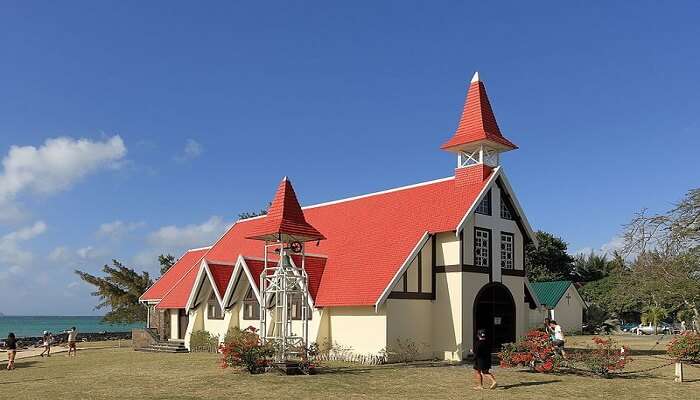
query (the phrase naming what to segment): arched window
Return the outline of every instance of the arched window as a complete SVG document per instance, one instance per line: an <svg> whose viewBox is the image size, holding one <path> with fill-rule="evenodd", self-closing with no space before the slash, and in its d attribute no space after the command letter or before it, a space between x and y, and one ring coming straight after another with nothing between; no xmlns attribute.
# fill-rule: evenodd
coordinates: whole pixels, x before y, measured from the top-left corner
<svg viewBox="0 0 700 400"><path fill-rule="evenodd" d="M213 319L220 320L224 318L222 309L213 291L212 292L207 302L207 315L208 319Z"/></svg>
<svg viewBox="0 0 700 400"><path fill-rule="evenodd" d="M244 298L243 303L243 320L260 320L260 310L259 303L252 290L252 288L249 288Z"/></svg>

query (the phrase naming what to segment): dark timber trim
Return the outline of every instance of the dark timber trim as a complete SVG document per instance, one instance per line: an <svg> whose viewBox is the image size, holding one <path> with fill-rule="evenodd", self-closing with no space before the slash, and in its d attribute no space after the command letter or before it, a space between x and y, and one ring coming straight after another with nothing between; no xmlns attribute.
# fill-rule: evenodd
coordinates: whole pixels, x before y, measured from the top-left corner
<svg viewBox="0 0 700 400"><path fill-rule="evenodd" d="M455 272L463 272L482 273L486 274L489 273L489 268L485 267L480 267L472 265L466 264L460 265L456 264L454 265L436 266L434 270L438 273Z"/></svg>
<svg viewBox="0 0 700 400"><path fill-rule="evenodd" d="M432 293L406 292L391 292L388 297L390 299L409 299L428 300L432 300Z"/></svg>
<svg viewBox="0 0 700 400"><path fill-rule="evenodd" d="M524 270L514 269L502 269L500 273L504 276L514 276L523 277L525 276L525 272Z"/></svg>
<svg viewBox="0 0 700 400"><path fill-rule="evenodd" d="M407 272L408 269L403 273L403 292L408 292Z"/></svg>
<svg viewBox="0 0 700 400"><path fill-rule="evenodd" d="M436 259L437 255L436 242L436 233L433 232L431 240L431 271L432 269L431 276L432 285L431 295L432 295L431 299L434 300L436 299L436 280L437 266Z"/></svg>
<svg viewBox="0 0 700 400"><path fill-rule="evenodd" d="M417 272L418 276L417 287L417 292L422 294L422 247L418 254L417 265Z"/></svg>

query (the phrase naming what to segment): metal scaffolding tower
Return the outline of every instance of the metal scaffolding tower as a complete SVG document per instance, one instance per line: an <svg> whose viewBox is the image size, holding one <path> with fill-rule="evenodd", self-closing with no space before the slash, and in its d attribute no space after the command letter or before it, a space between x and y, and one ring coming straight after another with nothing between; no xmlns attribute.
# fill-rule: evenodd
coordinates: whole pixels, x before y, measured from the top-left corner
<svg viewBox="0 0 700 400"><path fill-rule="evenodd" d="M308 344L308 319L309 305L308 278L305 268L305 257L304 250L305 246L303 242L286 242L282 240L273 242L265 241L264 268L260 277L261 293L260 316L260 331L263 342L271 342L275 349L275 363L284 364L305 358ZM297 255L301 260L300 265L296 266L290 256ZM293 319L293 314L301 312L301 319ZM300 304L301 310L295 310Z"/></svg>

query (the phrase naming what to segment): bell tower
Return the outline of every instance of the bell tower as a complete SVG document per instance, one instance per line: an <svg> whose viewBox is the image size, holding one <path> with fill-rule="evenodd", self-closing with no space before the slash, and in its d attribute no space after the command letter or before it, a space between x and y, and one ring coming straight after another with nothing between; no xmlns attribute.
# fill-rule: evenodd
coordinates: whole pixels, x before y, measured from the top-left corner
<svg viewBox="0 0 700 400"><path fill-rule="evenodd" d="M519 148L503 136L500 131L488 98L485 87L476 71L470 83L463 111L457 128L453 136L441 146L442 149L457 154L457 169L477 165L492 167L499 166L501 153Z"/></svg>

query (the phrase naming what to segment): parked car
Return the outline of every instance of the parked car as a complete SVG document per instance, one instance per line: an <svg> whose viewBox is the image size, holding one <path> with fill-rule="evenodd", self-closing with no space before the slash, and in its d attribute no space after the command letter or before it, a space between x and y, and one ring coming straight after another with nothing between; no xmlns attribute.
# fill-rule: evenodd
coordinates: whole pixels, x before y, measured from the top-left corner
<svg viewBox="0 0 700 400"><path fill-rule="evenodd" d="M624 332L633 332L639 325L638 323L632 322L628 322L621 325L621 330Z"/></svg>
<svg viewBox="0 0 700 400"><path fill-rule="evenodd" d="M639 335L645 334L648 335L654 334L654 326L650 324L644 325L640 324L631 331ZM672 333L672 327L668 324L663 322L658 326L656 328L656 334L667 334Z"/></svg>

